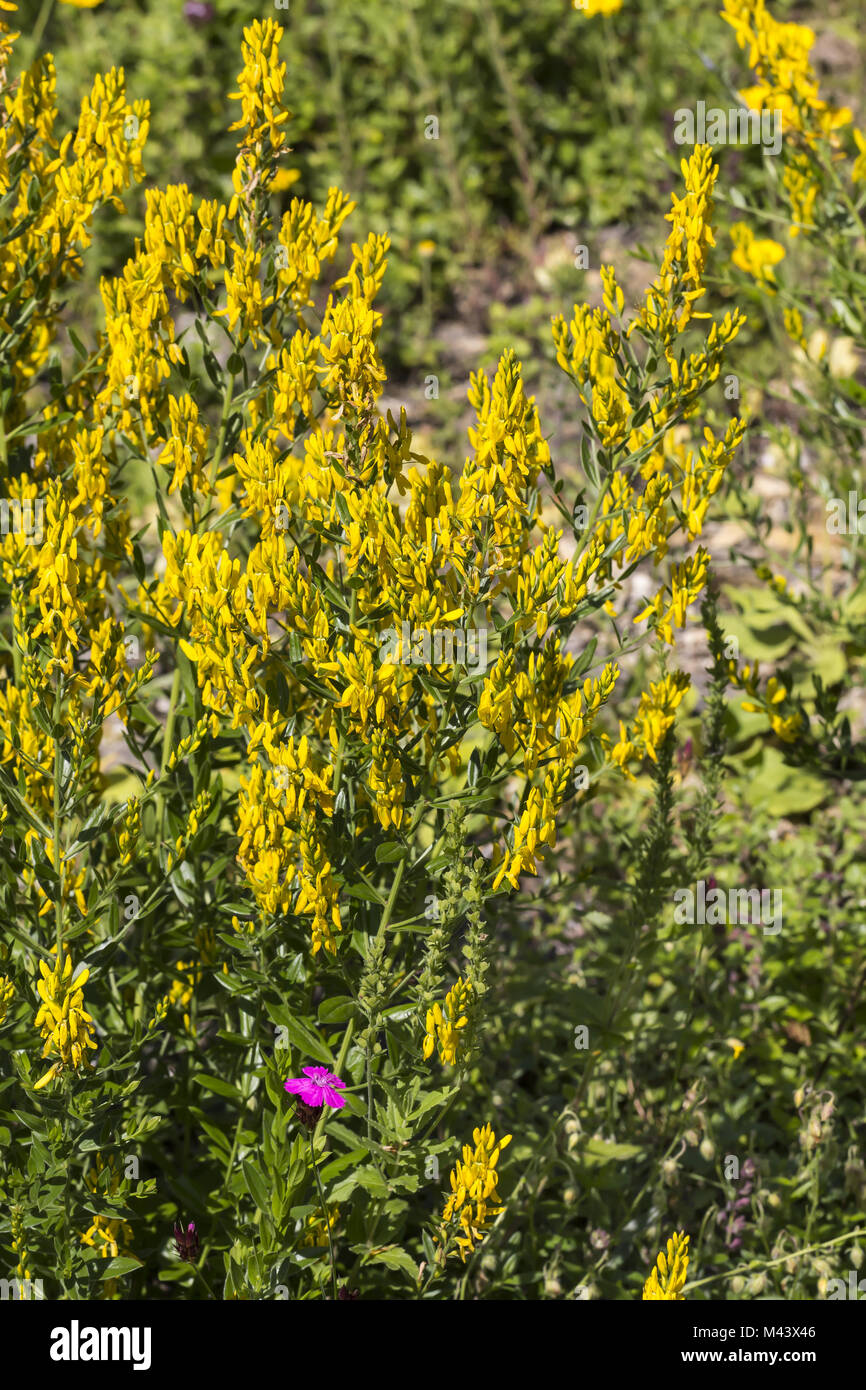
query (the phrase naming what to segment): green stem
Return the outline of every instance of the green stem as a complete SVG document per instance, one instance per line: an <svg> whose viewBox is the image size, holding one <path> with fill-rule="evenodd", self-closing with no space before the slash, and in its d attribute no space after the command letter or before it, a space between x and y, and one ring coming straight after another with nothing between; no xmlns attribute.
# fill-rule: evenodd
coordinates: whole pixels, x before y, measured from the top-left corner
<svg viewBox="0 0 866 1390"><path fill-rule="evenodd" d="M706 1285L744 1273L753 1273L783 1264L792 1259L800 1259L805 1256L866 1235L866 1228L860 1228L819 1244L792 1251L779 1258L769 1261L752 1261L748 1264L696 1281L687 1283L683 1290L684 1294Z"/></svg>
<svg viewBox="0 0 866 1390"><path fill-rule="evenodd" d="M176 719L176 707L180 691L181 677L179 660L175 667L171 689L160 769L160 782L165 776L168 762L171 754L173 733ZM161 841L164 827L165 813L165 797L164 790L160 800L157 828L157 842Z"/></svg>
<svg viewBox="0 0 866 1390"><path fill-rule="evenodd" d="M316 1182L321 1207L327 1228L330 1259L332 1290L333 1300L337 1301L338 1297L337 1288L335 1254L330 1220L325 1200L321 1181L315 1155L313 1131L309 1131L309 1136L311 1160Z"/></svg>
<svg viewBox="0 0 866 1390"><path fill-rule="evenodd" d="M234 374L230 373L225 387L218 435L210 473L210 487L212 492L215 488L220 465L222 461L228 424L228 420L233 398L233 393L235 378Z"/></svg>
<svg viewBox="0 0 866 1390"><path fill-rule="evenodd" d="M34 47L34 51L38 54L39 49L45 30L53 12L54 4L54 0L43 0L42 4L32 36L32 40Z"/></svg>
<svg viewBox="0 0 866 1390"><path fill-rule="evenodd" d="M198 1264L191 1263L191 1267L195 1275L201 1283L205 1290L209 1299L216 1300L213 1292ZM204 1260L204 1253L201 1259Z"/></svg>
<svg viewBox="0 0 866 1390"><path fill-rule="evenodd" d="M355 1028L355 1019L350 1019L343 1038L339 1055L336 1062L335 1075L341 1076ZM313 1136L318 1139L323 1131L326 1118L326 1111L325 1110L317 1123Z"/></svg>
<svg viewBox="0 0 866 1390"><path fill-rule="evenodd" d="M384 908L377 933L376 942L381 942L388 927L391 918L406 865L406 855L399 861L389 895ZM372 1100L373 1090L372 1067L372 1039L368 1039L366 1054L367 1119L367 1140L372 1142Z"/></svg>

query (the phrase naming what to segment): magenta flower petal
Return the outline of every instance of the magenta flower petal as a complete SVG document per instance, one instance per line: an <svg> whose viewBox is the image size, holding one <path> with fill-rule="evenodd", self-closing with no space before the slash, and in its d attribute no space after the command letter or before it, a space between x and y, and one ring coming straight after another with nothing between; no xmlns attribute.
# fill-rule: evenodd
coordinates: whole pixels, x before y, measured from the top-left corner
<svg viewBox="0 0 866 1390"><path fill-rule="evenodd" d="M326 1105L335 1109L341 1109L345 1104L345 1098L338 1094L339 1090L345 1089L346 1083L323 1066L304 1067L302 1077L288 1080L283 1084L286 1090L299 1096L306 1105L319 1109Z"/></svg>
<svg viewBox="0 0 866 1390"><path fill-rule="evenodd" d="M331 1087L327 1086L322 1086L322 1093L326 1104L336 1109L342 1108L345 1104L345 1098L341 1096Z"/></svg>

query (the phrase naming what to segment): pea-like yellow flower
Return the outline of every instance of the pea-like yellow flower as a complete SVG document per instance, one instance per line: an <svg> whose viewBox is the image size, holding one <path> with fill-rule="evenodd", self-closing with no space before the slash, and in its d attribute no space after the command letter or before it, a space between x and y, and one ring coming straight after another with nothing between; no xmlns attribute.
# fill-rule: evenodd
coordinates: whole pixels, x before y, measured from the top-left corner
<svg viewBox="0 0 866 1390"><path fill-rule="evenodd" d="M682 1232L675 1232L668 1241L666 1250L659 1253L656 1264L644 1286L642 1297L643 1301L684 1301L682 1290L685 1285L689 1260L688 1247L690 1238Z"/></svg>
<svg viewBox="0 0 866 1390"><path fill-rule="evenodd" d="M446 1203L443 1216L447 1236L453 1232L462 1262L473 1251L504 1207L499 1201L498 1186L499 1173L497 1167L501 1152L512 1141L509 1133L498 1142L489 1122L482 1128L476 1128L473 1132L474 1149L468 1144L463 1146L462 1159L457 1162L450 1175L451 1194ZM457 1228L449 1232L448 1227Z"/></svg>
<svg viewBox="0 0 866 1390"><path fill-rule="evenodd" d="M83 969L74 980L71 957L61 952L52 969L45 961L40 961L39 966L41 978L37 981L37 989L42 1002L36 1016L35 1025L45 1040L42 1057L57 1056L49 1071L36 1083L35 1090L43 1087L67 1068L74 1071L85 1070L89 1065L86 1048L97 1049L91 1015L83 1009L83 988L89 977L89 969Z"/></svg>
<svg viewBox="0 0 866 1390"><path fill-rule="evenodd" d="M784 248L777 242L769 238L756 238L747 223L737 222L731 226L731 237L735 247L731 259L733 264L738 268L753 276L758 282L766 287L772 286L775 282L773 267L781 261L786 254Z"/></svg>
<svg viewBox="0 0 866 1390"><path fill-rule="evenodd" d="M9 1007L14 997L15 992L13 983L9 977L4 975L0 977L0 1025L6 1020Z"/></svg>
<svg viewBox="0 0 866 1390"><path fill-rule="evenodd" d="M436 1047L442 1062L452 1066L456 1065L464 1050L461 1030L466 1029L469 1019L467 1010L471 1001L472 991L471 982L460 977L445 997L444 1007L437 1002L427 1011L425 1036L423 1042L423 1057L428 1060Z"/></svg>

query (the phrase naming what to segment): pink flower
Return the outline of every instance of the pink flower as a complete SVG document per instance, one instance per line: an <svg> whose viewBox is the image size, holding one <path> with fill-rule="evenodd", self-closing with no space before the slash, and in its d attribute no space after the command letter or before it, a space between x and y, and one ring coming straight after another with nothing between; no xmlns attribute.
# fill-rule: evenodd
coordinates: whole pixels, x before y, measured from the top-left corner
<svg viewBox="0 0 866 1390"><path fill-rule="evenodd" d="M321 1109L324 1105L337 1109L344 1107L345 1099L333 1088L345 1089L346 1083L323 1067L306 1067L302 1078L286 1080L284 1090L299 1096L307 1106Z"/></svg>

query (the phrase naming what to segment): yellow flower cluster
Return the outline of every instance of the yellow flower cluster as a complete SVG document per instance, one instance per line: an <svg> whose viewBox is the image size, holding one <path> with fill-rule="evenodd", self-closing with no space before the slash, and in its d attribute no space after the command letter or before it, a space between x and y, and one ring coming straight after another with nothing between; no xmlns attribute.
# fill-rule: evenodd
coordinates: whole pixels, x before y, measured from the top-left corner
<svg viewBox="0 0 866 1390"><path fill-rule="evenodd" d="M768 679L764 691L759 690L759 663L747 664L740 671L733 659L729 663L729 678L732 684L744 690L750 698L742 702L742 708L750 712L763 713L767 718L774 733L785 742L795 742L802 731L804 724L803 714L793 703L788 689L774 676Z"/></svg>
<svg viewBox="0 0 866 1390"><path fill-rule="evenodd" d="M636 622L650 618L659 636L667 643L672 645L674 641L673 630L674 626L681 628L685 625L687 608L700 597L706 582L709 554L703 547L699 547L695 554L684 561L671 567L669 598L662 589L636 618Z"/></svg>
<svg viewBox="0 0 866 1390"><path fill-rule="evenodd" d="M80 252L90 244L90 228L96 208L107 200L122 208L117 195L144 175L141 156L148 129L148 102L126 103L123 69L95 77L91 91L82 101L78 127L58 141L53 132L57 115L55 69L51 55L38 56L6 99L6 113L0 133L0 192L7 194L10 187L9 161L14 153L26 163L14 197L0 216L3 234L0 250L0 296L5 307L1 323L6 333L30 300L23 322L27 326L9 362L16 382L6 423L23 414L25 388L47 360L55 336L58 300L53 291L81 268ZM13 36L5 36L5 49Z"/></svg>
<svg viewBox="0 0 866 1390"><path fill-rule="evenodd" d="M682 1232L675 1232L668 1241L666 1251L659 1252L656 1265L645 1283L642 1296L642 1301L684 1301L683 1289L685 1285L689 1260L688 1247L690 1238Z"/></svg>
<svg viewBox="0 0 866 1390"><path fill-rule="evenodd" d="M715 245L711 224L713 206L712 195L718 171L712 160L710 147L698 144L688 160L682 158L681 167L685 188L684 197L672 194L672 208L666 219L672 223L658 277L647 290L643 308L636 322L668 343L688 326L693 317L710 317L696 311L694 305L705 293L703 276L709 249Z"/></svg>
<svg viewBox="0 0 866 1390"><path fill-rule="evenodd" d="M58 957L52 969L45 961L39 961L40 978L36 983L41 1002L34 1025L44 1038L43 1057L56 1056L57 1060L36 1084L35 1089L43 1088L66 1068L75 1071L86 1069L89 1065L86 1048L96 1049L91 1015L86 1012L83 1005L83 988L89 977L89 970L84 969L73 979L71 956L67 954Z"/></svg>
<svg viewBox="0 0 866 1390"><path fill-rule="evenodd" d="M773 267L781 261L785 255L785 250L778 242L769 238L756 238L750 227L745 222L735 222L730 229L734 250L731 258L733 265L753 276L764 288L770 288L775 282Z"/></svg>
<svg viewBox="0 0 866 1390"><path fill-rule="evenodd" d="M118 828L119 864L127 867L132 861L132 857L141 834L141 803L139 798L134 797L127 800L125 814Z"/></svg>
<svg viewBox="0 0 866 1390"><path fill-rule="evenodd" d="M637 714L633 725L630 729L620 720L620 738L611 751L611 759L627 776L631 777L630 764L647 757L656 762L659 747L673 724L676 711L690 685L690 678L685 672L676 672L651 685L649 691L642 694Z"/></svg>
<svg viewBox="0 0 866 1390"><path fill-rule="evenodd" d="M275 158L286 148L285 126L290 116L282 102L286 65L280 62L278 48L284 29L270 18L263 22L257 21L245 29L242 45L243 69L238 78L239 91L230 95L230 99L241 101L241 115L229 129L242 131L239 156L233 175L234 197L230 206L229 218L234 219L240 203L251 202L258 188L267 186L273 175ZM247 225L254 215L250 206L246 211Z"/></svg>
<svg viewBox="0 0 866 1390"><path fill-rule="evenodd" d="M456 1066L464 1052L461 1031L465 1029L469 1020L467 1011L471 1003L472 989L471 982L460 977L447 994L443 1006L437 1002L427 1011L426 1030L422 1047L424 1059L430 1059L435 1047L442 1062L452 1066Z"/></svg>
<svg viewBox="0 0 866 1390"><path fill-rule="evenodd" d="M820 135L826 137L852 119L848 108L834 108L819 97L817 79L808 57L816 40L814 31L806 25L776 21L766 9L765 0L725 0L722 16L734 29L739 47L749 50L748 62L758 79L756 84L740 93L743 100L754 109L780 110L784 130L798 131L809 143Z"/></svg>
<svg viewBox="0 0 866 1390"><path fill-rule="evenodd" d="M834 107L819 95L819 83L809 57L817 36L807 25L778 21L768 12L764 0L724 0L723 18L733 27L739 47L748 50L748 61L758 81L739 93L743 101L754 110L780 111L783 131L789 134L782 179L792 212L791 237L813 225L813 214L824 174L814 160L819 146L823 144L834 160L839 143L838 130L851 124L852 114L848 107ZM858 128L851 128L858 153L851 167L852 183L866 181L866 136Z"/></svg>
<svg viewBox="0 0 866 1390"><path fill-rule="evenodd" d="M10 1230L11 1234L10 1247L17 1260L15 1274L19 1299L23 1299L27 1281L32 1280L32 1273L29 1264L31 1258L27 1250L25 1228L22 1209L17 1204L13 1204L10 1209Z"/></svg>
<svg viewBox="0 0 866 1390"><path fill-rule="evenodd" d="M316 1248L327 1246L329 1228L332 1235L335 1231L340 1218L340 1208L338 1204L330 1204L327 1208L327 1214L320 1210L309 1213L306 1219L303 1235L300 1242L301 1246L307 1248Z"/></svg>
<svg viewBox="0 0 866 1390"><path fill-rule="evenodd" d="M377 345L388 238L373 234L354 245L348 269L324 293L319 284L353 204L334 187L320 209L296 198L278 227L270 225L268 194L288 145L281 27L269 18L244 29L233 198L198 201L184 184L147 191L143 233L121 273L100 283L105 319L94 370L49 405L31 480L17 483L21 502L44 502L44 535L36 546L13 534L0 538L3 573L14 590L13 619L20 662L0 693L1 756L41 810L52 811L55 751L38 703L51 678L94 797L100 785L100 726L111 713L125 715L155 667L152 649L135 673L126 666L124 630L109 599L117 590L149 633L172 639L193 666L199 706L192 731L165 752L162 777L149 776L141 801L210 737L234 736L246 760L236 804L237 862L261 918L307 919L313 952L335 953L342 928L342 863L333 832L336 798L350 794L359 846L406 832L419 797L430 803L467 764L474 739L496 755L498 775L518 778L516 812L493 856L493 885L512 890L556 842L556 823L586 743L620 673L612 660L588 674L568 644L576 622L612 602L626 572L643 560L659 565L678 536L695 541L743 429L739 421L690 449L691 421L743 319L736 311L706 326L696 351L682 352L681 335L700 315L716 169L705 146L683 161L684 192L674 196L661 270L630 326L613 267L602 268L603 304L552 324L557 358L586 407L586 472L599 494L582 536L542 523L540 496L554 466L537 410L514 352L471 378L469 454L457 471L415 452L408 422L379 409L386 376ZM94 208L139 178L148 112L125 102L123 73L106 74L85 99L78 131L55 141L54 74L41 59L17 91L11 125L29 140L30 174L56 204L53 179L72 169L78 194L64 246L83 245ZM163 569L132 593L117 581L122 561L135 559L129 516L110 486L115 460L145 451L173 500L160 519ZM668 643L705 584L708 558L701 549L678 562L641 614ZM206 371L224 398L213 427L193 390L190 354L179 340L172 304L196 305ZM61 866L62 901L85 911L91 887L86 871L44 835L27 844L34 884L41 853ZM0 238L0 288L27 288L27 246ZM142 832L137 800L117 820L119 867L128 866ZM211 807L201 798L167 850L169 871L179 863ZM628 339L635 328L651 344L664 377L647 387ZM491 659L473 667L467 640L490 635ZM212 345L215 326L231 345L223 367ZM29 356L39 366L49 348L40 339ZM453 733L456 704L464 735Z"/></svg>
<svg viewBox="0 0 866 1390"><path fill-rule="evenodd" d="M451 1194L448 1198L443 1213L443 1223L456 1228L455 1238L462 1262L472 1252L503 1208L499 1201L498 1186L499 1175L497 1167L501 1152L511 1141L512 1135L506 1135L498 1142L489 1123L473 1131L473 1146L463 1145L462 1160L457 1162L450 1175Z"/></svg>
<svg viewBox="0 0 866 1390"><path fill-rule="evenodd" d="M13 982L9 977L2 975L0 978L0 1025L4 1022L7 1016L9 1007L14 997L15 993Z"/></svg>

